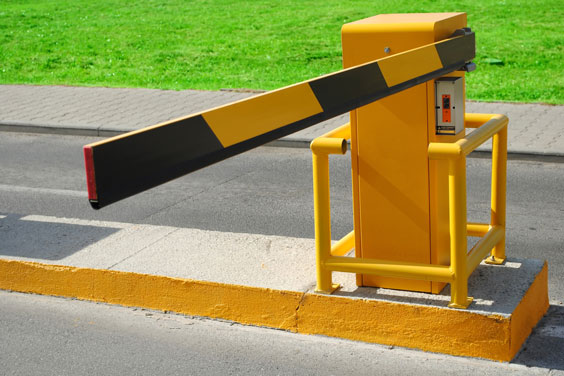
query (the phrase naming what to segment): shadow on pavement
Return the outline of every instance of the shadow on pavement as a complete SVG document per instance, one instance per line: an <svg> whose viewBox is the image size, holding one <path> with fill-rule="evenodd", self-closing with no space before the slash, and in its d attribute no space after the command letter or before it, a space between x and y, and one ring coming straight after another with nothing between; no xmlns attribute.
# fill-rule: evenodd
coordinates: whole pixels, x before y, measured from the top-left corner
<svg viewBox="0 0 564 376"><path fill-rule="evenodd" d="M120 228L104 227L47 222L22 219L22 215L2 213L4 218L0 217L0 256L5 256L47 260L60 260L97 242L120 230Z"/></svg>
<svg viewBox="0 0 564 376"><path fill-rule="evenodd" d="M546 315L534 329L528 340L524 344L520 352L512 362L532 367L539 367L551 369L564 370L564 306L556 305L551 305Z"/></svg>

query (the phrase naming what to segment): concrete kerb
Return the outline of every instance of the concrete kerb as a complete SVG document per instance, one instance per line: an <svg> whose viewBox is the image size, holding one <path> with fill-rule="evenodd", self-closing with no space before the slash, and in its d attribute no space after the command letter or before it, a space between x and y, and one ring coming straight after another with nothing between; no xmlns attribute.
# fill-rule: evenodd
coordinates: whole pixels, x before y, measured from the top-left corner
<svg viewBox="0 0 564 376"><path fill-rule="evenodd" d="M334 281L344 287L332 295L319 295L312 291L315 281L315 263L314 240L267 235L222 232L205 230L42 216L27 216L11 222L12 231L24 237L29 225L43 224L47 235L53 236L53 231L67 231L69 225L83 228L76 234L90 240L91 244L84 246L83 242L71 239L61 254L61 245L47 250L42 243L24 250L15 241L13 255L0 258L0 289L60 296L230 320L240 323L281 329L306 334L317 334L449 354L510 361L548 307L547 266L543 261L510 259L504 266L480 265L469 280L469 288L475 302L466 310L449 309L450 293L447 287L440 295L357 287L355 274L334 272Z"/></svg>
<svg viewBox="0 0 564 376"><path fill-rule="evenodd" d="M97 128L90 128L82 126L64 126L57 124L56 125L50 124L44 124L40 125L36 124L22 123L12 121L10 122L6 122L0 121L0 131L9 132L29 133L40 134L64 135L87 136L102 136ZM123 133L123 131L111 135L111 136Z"/></svg>

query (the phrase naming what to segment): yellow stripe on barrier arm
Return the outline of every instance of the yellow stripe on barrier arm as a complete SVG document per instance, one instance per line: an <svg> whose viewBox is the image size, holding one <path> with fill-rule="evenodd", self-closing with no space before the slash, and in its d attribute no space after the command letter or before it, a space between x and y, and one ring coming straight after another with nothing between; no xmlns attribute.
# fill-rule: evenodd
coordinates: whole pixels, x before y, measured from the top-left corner
<svg viewBox="0 0 564 376"><path fill-rule="evenodd" d="M431 45L412 51L408 51L400 53L384 58L379 61L379 65L388 86L391 87L424 74L442 68L441 60L436 49ZM419 62L415 66L413 63L414 59Z"/></svg>
<svg viewBox="0 0 564 376"><path fill-rule="evenodd" d="M300 83L282 90L274 91L266 95L259 96L214 109L203 114L205 120L224 147L228 147L272 131L287 125L323 112L322 108L310 86L306 83ZM260 111L267 108L268 111Z"/></svg>

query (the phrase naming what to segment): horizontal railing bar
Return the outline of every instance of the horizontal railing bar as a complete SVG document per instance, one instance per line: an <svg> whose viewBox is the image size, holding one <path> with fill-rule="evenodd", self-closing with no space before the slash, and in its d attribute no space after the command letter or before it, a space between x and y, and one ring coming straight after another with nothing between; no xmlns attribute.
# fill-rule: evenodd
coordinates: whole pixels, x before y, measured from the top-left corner
<svg viewBox="0 0 564 376"><path fill-rule="evenodd" d="M331 247L331 256L342 256L349 252L355 247L355 234L354 230L349 232L346 236L342 238L336 243Z"/></svg>
<svg viewBox="0 0 564 376"><path fill-rule="evenodd" d="M454 279L454 274L448 266L397 262L384 260L366 259L347 257L330 257L324 261L324 266L327 270L352 273L375 274L381 276L403 278L442 282L452 282Z"/></svg>
<svg viewBox="0 0 564 376"><path fill-rule="evenodd" d="M434 143L429 143L428 150L429 159L454 159L458 158L462 155L462 151L460 146L456 143L452 143L432 142Z"/></svg>
<svg viewBox="0 0 564 376"><path fill-rule="evenodd" d="M347 150L347 143L346 139L342 138L332 138L318 137L313 140L310 145L310 148L314 154L345 154Z"/></svg>
<svg viewBox="0 0 564 376"><path fill-rule="evenodd" d="M489 139L495 134L505 127L508 123L508 118L504 115L494 115L491 119L465 137L464 139L459 140L456 142L461 148L464 155L468 155L473 151L479 146Z"/></svg>
<svg viewBox="0 0 564 376"><path fill-rule="evenodd" d="M486 141L505 127L508 123L508 118L504 115L496 114L492 114L489 120L481 125L475 130L465 137L453 143L446 143L434 142L429 144L428 149L428 154L430 159L455 159L469 154ZM479 119L485 120L487 114L479 114L474 118L469 114L466 115L470 115L468 124L473 126L477 125Z"/></svg>
<svg viewBox="0 0 564 376"><path fill-rule="evenodd" d="M466 113L464 117L465 124L464 122L465 129L466 128L478 128L490 120L494 115L495 114L475 113Z"/></svg>
<svg viewBox="0 0 564 376"><path fill-rule="evenodd" d="M467 259L467 275L470 275L474 270L486 256L486 255L490 253L494 246L498 244L505 236L503 227L499 226L493 226L474 246L468 254Z"/></svg>
<svg viewBox="0 0 564 376"><path fill-rule="evenodd" d="M320 136L320 137L325 138L342 138L347 139L347 140L351 138L351 135L350 122L347 123L342 125Z"/></svg>
<svg viewBox="0 0 564 376"><path fill-rule="evenodd" d="M490 225L489 224L479 223L473 223L469 222L468 224L467 222L467 234L468 236L477 237L482 237L487 234L490 229Z"/></svg>

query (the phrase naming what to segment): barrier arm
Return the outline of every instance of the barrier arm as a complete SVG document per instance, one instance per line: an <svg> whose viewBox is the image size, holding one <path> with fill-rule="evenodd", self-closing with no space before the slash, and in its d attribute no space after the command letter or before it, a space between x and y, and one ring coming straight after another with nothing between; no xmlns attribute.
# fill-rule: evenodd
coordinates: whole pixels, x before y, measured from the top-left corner
<svg viewBox="0 0 564 376"><path fill-rule="evenodd" d="M456 70L464 69L475 56L475 35L470 29L460 29L450 38L360 65L222 106L138 130L84 146L84 152L89 200L93 208L98 209L204 167L385 97Z"/></svg>

